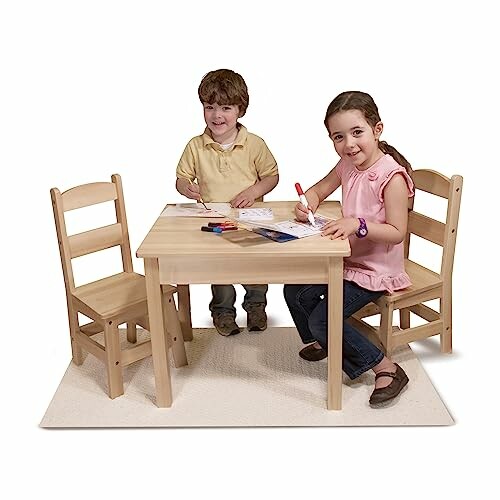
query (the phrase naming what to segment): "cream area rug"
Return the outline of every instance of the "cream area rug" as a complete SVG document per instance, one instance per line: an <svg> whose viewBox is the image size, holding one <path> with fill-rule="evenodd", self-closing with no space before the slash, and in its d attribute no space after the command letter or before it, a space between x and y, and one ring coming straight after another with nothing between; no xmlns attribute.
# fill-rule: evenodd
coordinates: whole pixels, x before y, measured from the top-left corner
<svg viewBox="0 0 500 500"><path fill-rule="evenodd" d="M213 329L194 329L194 341L185 343L189 365L181 368L171 368L173 399L173 407L160 409L154 404L155 396L153 370L151 357L126 367L124 373L125 395L112 400L107 397L105 365L89 354L81 366L70 364L40 424L44 428L154 427L321 426L389 426L452 425L453 420L414 353L407 346L396 352L393 357L407 372L410 382L398 398L381 408L373 409L367 403L374 384L374 375L371 371L352 381L343 375L343 410L330 412L326 408L327 380L327 361L308 362L299 358L298 351L303 347L295 329L274 327L260 333L250 333L245 330L237 336L222 337Z"/></svg>

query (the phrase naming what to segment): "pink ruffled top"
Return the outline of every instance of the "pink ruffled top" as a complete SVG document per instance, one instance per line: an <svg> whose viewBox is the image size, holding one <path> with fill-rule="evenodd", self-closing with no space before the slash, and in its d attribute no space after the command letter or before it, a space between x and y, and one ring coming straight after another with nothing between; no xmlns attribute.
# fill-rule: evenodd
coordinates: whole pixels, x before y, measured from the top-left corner
<svg viewBox="0 0 500 500"><path fill-rule="evenodd" d="M413 183L404 167L400 166L390 155L386 154L365 171L358 170L349 160L341 159L336 166L336 172L341 180L342 190L342 205L344 217L361 217L368 221L382 223L386 222L383 192L386 185L395 174L401 174L405 178L408 188L408 198L414 195ZM412 284L404 268L404 249L403 242L395 245L375 242L365 238L359 238L355 235L351 235L349 239L351 247L351 256L344 259L344 279L355 282L363 288L375 291L385 290L391 293L397 290L404 289Z"/></svg>

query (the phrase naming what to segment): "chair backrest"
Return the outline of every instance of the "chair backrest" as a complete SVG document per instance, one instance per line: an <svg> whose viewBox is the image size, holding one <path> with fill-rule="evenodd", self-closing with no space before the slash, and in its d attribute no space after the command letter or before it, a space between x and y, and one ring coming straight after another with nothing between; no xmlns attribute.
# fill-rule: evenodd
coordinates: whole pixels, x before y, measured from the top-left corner
<svg viewBox="0 0 500 500"><path fill-rule="evenodd" d="M124 201L121 179L120 175L116 174L111 176L111 182L99 182L86 184L74 187L62 193L56 188L50 189L60 253L67 293L73 292L75 288L72 264L71 259L120 245L124 272L133 272L132 261ZM116 223L71 235L67 234L65 219L65 212L109 201L114 201L116 217Z"/></svg>
<svg viewBox="0 0 500 500"><path fill-rule="evenodd" d="M447 199L446 223L433 219L433 218L415 211L412 198L408 219L408 233L405 243L405 256L408 257L410 235L414 234L443 247L440 275L444 281L452 276L457 230L462 189L463 180L462 176L454 175L450 179L438 172L431 170L423 169L413 171L412 175L415 188L415 197L419 190Z"/></svg>

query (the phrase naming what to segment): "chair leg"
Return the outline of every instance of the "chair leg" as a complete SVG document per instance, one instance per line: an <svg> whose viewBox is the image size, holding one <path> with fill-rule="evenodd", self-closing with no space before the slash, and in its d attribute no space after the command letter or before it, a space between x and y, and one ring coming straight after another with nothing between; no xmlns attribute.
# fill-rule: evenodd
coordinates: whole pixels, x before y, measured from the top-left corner
<svg viewBox="0 0 500 500"><path fill-rule="evenodd" d="M118 325L111 321L106 321L104 329L104 337L106 357L106 364L108 379L109 398L113 399L123 394L124 393L122 368L121 363L121 355L119 337Z"/></svg>
<svg viewBox="0 0 500 500"><path fill-rule="evenodd" d="M69 319L70 336L72 353L72 361L76 364L74 365L80 366L83 362L83 354L81 346L77 343L76 338L76 332L79 330L78 315L77 313L72 311L68 311Z"/></svg>
<svg viewBox="0 0 500 500"><path fill-rule="evenodd" d="M452 353L452 307L451 296L448 292L448 299L442 298L440 300L440 306L441 318L443 322L443 327L440 337L440 345L442 353Z"/></svg>
<svg viewBox="0 0 500 500"><path fill-rule="evenodd" d="M143 317L137 319L137 324L147 331L150 331L149 320L148 316L147 315Z"/></svg>
<svg viewBox="0 0 500 500"><path fill-rule="evenodd" d="M385 356L390 357L393 348L392 343L393 304L386 303L381 309L380 330L380 339L385 349Z"/></svg>
<svg viewBox="0 0 500 500"><path fill-rule="evenodd" d="M400 325L401 329L409 329L410 327L410 312L409 308L404 308L399 310L400 318Z"/></svg>
<svg viewBox="0 0 500 500"><path fill-rule="evenodd" d="M176 368L187 365L187 360L182 332L174 300L172 295L164 297L162 302L165 330L165 340L167 344L171 346L174 360L174 364Z"/></svg>
<svg viewBox="0 0 500 500"><path fill-rule="evenodd" d="M190 296L189 285L177 285L178 303L178 315L184 340L185 341L192 341L193 339L191 316L190 301Z"/></svg>
<svg viewBox="0 0 500 500"><path fill-rule="evenodd" d="M127 341L130 343L136 343L137 341L137 324L134 322L128 322L127 325Z"/></svg>

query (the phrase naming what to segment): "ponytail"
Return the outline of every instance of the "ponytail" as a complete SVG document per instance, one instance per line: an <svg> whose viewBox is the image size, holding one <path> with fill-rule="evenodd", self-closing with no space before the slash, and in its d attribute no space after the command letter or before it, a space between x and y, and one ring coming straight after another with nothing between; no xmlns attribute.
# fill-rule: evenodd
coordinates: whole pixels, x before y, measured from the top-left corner
<svg viewBox="0 0 500 500"><path fill-rule="evenodd" d="M412 177L412 170L411 165L402 154L397 151L394 147L390 145L385 141L379 141L379 148L384 154L388 154L393 157L394 160L400 165L405 168L411 179Z"/></svg>

